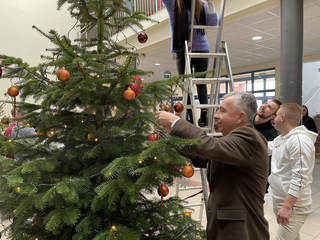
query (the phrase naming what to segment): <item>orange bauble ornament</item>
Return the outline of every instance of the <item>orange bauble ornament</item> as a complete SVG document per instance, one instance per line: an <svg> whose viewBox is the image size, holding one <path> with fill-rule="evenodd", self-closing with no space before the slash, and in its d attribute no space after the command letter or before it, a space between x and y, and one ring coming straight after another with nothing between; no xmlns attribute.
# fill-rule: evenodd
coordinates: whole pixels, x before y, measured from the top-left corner
<svg viewBox="0 0 320 240"><path fill-rule="evenodd" d="M19 92L19 89L17 87L13 86L9 88L8 87L8 92L9 96L14 97L18 96Z"/></svg>
<svg viewBox="0 0 320 240"><path fill-rule="evenodd" d="M187 178L189 178L193 176L194 174L194 170L192 166L188 165L186 167L185 165L182 169L182 175Z"/></svg>
<svg viewBox="0 0 320 240"><path fill-rule="evenodd" d="M124 99L128 100L126 101L131 101L135 99L136 95L134 91L132 89L128 88L129 89L125 90L123 95Z"/></svg>
<svg viewBox="0 0 320 240"><path fill-rule="evenodd" d="M9 124L9 118L5 116L1 119L1 123L3 124L7 124L5 125Z"/></svg>
<svg viewBox="0 0 320 240"><path fill-rule="evenodd" d="M60 81L65 82L69 80L70 79L70 75L69 71L68 71L65 69L60 69L57 73L57 77Z"/></svg>
<svg viewBox="0 0 320 240"><path fill-rule="evenodd" d="M158 189L158 194L163 197L167 196L169 192L169 188L165 185L162 185L162 183Z"/></svg>
<svg viewBox="0 0 320 240"><path fill-rule="evenodd" d="M187 211L185 213L184 211L184 216L187 217L191 217L191 212Z"/></svg>

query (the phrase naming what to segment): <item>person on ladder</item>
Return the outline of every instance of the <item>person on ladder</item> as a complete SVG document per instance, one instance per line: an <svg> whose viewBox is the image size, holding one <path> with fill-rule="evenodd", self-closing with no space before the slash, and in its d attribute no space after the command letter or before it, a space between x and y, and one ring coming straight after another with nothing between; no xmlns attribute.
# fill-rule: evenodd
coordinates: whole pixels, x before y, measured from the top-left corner
<svg viewBox="0 0 320 240"><path fill-rule="evenodd" d="M171 39L171 52L176 53L176 62L179 76L185 74L185 41L189 40L191 20L191 6L192 0L162 0L163 3L168 11L172 38ZM218 18L213 6L213 0L209 0L209 3L202 0L195 0L195 14L194 25L210 25L214 26L217 25ZM205 53L210 52L209 44L206 38L204 29L194 29L192 43L192 52L196 52ZM208 65L208 58L191 58L191 67L194 73L207 71ZM197 86L198 97L200 104L208 104L207 87L204 83ZM207 115L207 109L202 109L198 123L200 127L208 126ZM192 109L187 109L187 120L192 123L193 123ZM188 99L187 104L190 104L190 98L188 94ZM199 76L203 78L206 76Z"/></svg>

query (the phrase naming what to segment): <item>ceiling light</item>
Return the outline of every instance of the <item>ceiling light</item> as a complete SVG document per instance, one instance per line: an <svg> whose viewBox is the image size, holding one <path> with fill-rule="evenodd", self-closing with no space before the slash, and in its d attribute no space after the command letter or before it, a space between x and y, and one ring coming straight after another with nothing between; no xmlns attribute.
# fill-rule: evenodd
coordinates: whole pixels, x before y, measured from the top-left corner
<svg viewBox="0 0 320 240"><path fill-rule="evenodd" d="M260 36L254 36L253 35L252 40L257 41L255 40L260 40L264 37Z"/></svg>
<svg viewBox="0 0 320 240"><path fill-rule="evenodd" d="M162 64L158 63L153 64L156 66L160 66Z"/></svg>

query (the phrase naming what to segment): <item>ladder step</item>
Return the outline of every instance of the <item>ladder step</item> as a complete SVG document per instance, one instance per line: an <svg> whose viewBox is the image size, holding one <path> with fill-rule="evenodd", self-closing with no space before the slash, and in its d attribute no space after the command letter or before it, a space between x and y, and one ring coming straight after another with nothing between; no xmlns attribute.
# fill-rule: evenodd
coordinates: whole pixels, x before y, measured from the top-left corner
<svg viewBox="0 0 320 240"><path fill-rule="evenodd" d="M217 108L220 106L217 104L198 104L200 105L196 105L195 107L200 109L207 108Z"/></svg>
<svg viewBox="0 0 320 240"><path fill-rule="evenodd" d="M183 191L190 190L195 190L202 189L202 186L196 186L198 187L194 186L192 187L179 187L179 190L183 190L181 191L185 190Z"/></svg>
<svg viewBox="0 0 320 240"><path fill-rule="evenodd" d="M214 30L218 30L219 28L219 26L215 25L217 26L205 25L195 25L194 24L193 29L203 29Z"/></svg>
<svg viewBox="0 0 320 240"><path fill-rule="evenodd" d="M187 207L194 207L203 205L203 203L193 203L191 204L185 204L182 206Z"/></svg>
<svg viewBox="0 0 320 240"><path fill-rule="evenodd" d="M200 128L205 131L210 131L211 129L207 126L203 127L197 126Z"/></svg>
<svg viewBox="0 0 320 240"><path fill-rule="evenodd" d="M220 137L222 137L223 136L221 132L216 132L214 133L207 133L207 136Z"/></svg>
<svg viewBox="0 0 320 240"><path fill-rule="evenodd" d="M199 105L195 105L195 108L201 109L208 108L217 108L220 106L217 104L197 104ZM185 107L186 109L190 109L193 107L190 105L186 105Z"/></svg>
<svg viewBox="0 0 320 240"><path fill-rule="evenodd" d="M209 84L213 82L224 82L231 81L231 78L223 77L219 77L221 78L194 78L190 79L192 80L194 84Z"/></svg>
<svg viewBox="0 0 320 240"><path fill-rule="evenodd" d="M209 53L211 52L207 53L196 53L190 52L192 53L185 53L191 58L202 58L217 57L222 57L226 56L226 53Z"/></svg>

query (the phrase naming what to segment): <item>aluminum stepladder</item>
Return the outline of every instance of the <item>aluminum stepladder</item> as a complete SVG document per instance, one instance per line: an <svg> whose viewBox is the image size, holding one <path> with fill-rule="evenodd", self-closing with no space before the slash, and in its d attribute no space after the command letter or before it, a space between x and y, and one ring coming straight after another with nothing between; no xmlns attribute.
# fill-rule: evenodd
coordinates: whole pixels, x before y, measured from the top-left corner
<svg viewBox="0 0 320 240"><path fill-rule="evenodd" d="M194 125L198 126L198 122L196 118L196 109L207 109L208 127L202 128L206 130L208 135L213 135L221 136L221 133L213 133L214 120L213 116L219 105L218 102L219 98L220 84L227 82L230 90L233 91L233 81L230 61L226 42L221 41L222 28L223 24L223 19L225 7L225 0L221 0L219 19L217 26L212 26L194 25L195 11L195 1L193 0L192 3L191 13L190 40L185 42L185 74L189 76L192 72L190 63L192 58L206 58L213 59L213 71L212 76L204 78L189 77L185 79L183 93L183 105L186 107L181 116L184 120L186 117L186 109L191 109L192 111L193 121ZM215 51L208 53L193 53L192 50L193 29L202 29L206 30L213 29L217 30ZM199 221L202 222L202 219L204 208L207 209L208 195L208 187L206 175L206 169L201 168L194 171L200 171L201 183L201 187L179 186L182 185L178 178L176 181L176 196L179 196L179 191L191 191L201 189L202 191L202 195L201 202L189 204L184 205L191 208L196 207L200 207L199 214ZM195 101L196 90L194 90L194 86L198 84L206 84L210 86L208 104L196 104ZM221 69L223 66L223 62L226 70L225 78L221 76ZM187 104L188 94L190 97L190 104Z"/></svg>

